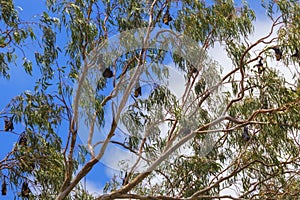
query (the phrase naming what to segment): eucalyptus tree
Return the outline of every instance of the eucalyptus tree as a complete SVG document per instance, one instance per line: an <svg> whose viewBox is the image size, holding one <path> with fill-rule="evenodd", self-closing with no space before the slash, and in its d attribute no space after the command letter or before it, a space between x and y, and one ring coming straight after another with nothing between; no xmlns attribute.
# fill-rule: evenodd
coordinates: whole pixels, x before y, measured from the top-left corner
<svg viewBox="0 0 300 200"><path fill-rule="evenodd" d="M9 78L9 65L21 61L26 73L31 74L33 67L41 70L32 93L27 91L11 99L1 113L1 117L11 117L13 124L25 124L25 130L20 136L20 140L1 162L2 179L10 182L13 190L18 190L23 182L28 182L31 191L29 199L58 199L222 199L289 199L299 195L298 167L299 163L299 71L300 8L298 1L263 1L258 5L266 11L266 21L270 23L264 36L254 41L249 39L256 31L254 24L256 19L255 9L249 6L247 2L238 3L228 0L204 1L177 1L163 0L143 1L47 0L43 13L31 21L24 21L18 17L17 5L12 1L1 1L1 67L0 73L3 78ZM92 196L83 188L81 181L99 162L118 168L121 172L107 183L102 195ZM229 66L211 59L207 52L219 44L231 62ZM135 158L130 160L126 158L115 165L105 161L104 156L116 156L119 150ZM171 87L174 73L182 78L175 81L175 88L183 87L180 92ZM293 75L288 80L279 72L283 69ZM35 48L35 52L24 51L27 45ZM171 62L175 63L174 67L166 66ZM234 194L228 190L238 190Z"/></svg>

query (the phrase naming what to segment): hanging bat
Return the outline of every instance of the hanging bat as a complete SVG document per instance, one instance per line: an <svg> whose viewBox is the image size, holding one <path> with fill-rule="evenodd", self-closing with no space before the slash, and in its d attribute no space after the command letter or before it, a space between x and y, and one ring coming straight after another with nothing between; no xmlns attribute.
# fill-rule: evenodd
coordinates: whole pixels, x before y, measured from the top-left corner
<svg viewBox="0 0 300 200"><path fill-rule="evenodd" d="M198 69L196 67L192 66L191 69L191 73L197 73L198 71Z"/></svg>
<svg viewBox="0 0 300 200"><path fill-rule="evenodd" d="M4 128L5 131L13 131L14 130L13 117L10 118L10 119L6 117L4 120L5 125Z"/></svg>
<svg viewBox="0 0 300 200"><path fill-rule="evenodd" d="M169 25L169 22L173 20L171 16L170 15L169 10L168 8L163 16L163 22L164 24Z"/></svg>
<svg viewBox="0 0 300 200"><path fill-rule="evenodd" d="M282 56L282 51L276 46L277 47L272 47L272 48L275 52L276 61L277 61L281 60Z"/></svg>
<svg viewBox="0 0 300 200"><path fill-rule="evenodd" d="M111 78L113 76L113 72L108 68L106 68L103 73L103 77L107 78Z"/></svg>
<svg viewBox="0 0 300 200"><path fill-rule="evenodd" d="M258 63L259 64L254 65L254 67L257 67L259 75L260 74L266 69L263 67L263 65L262 60L264 59L260 57L260 59Z"/></svg>
<svg viewBox="0 0 300 200"><path fill-rule="evenodd" d="M122 185L124 186L128 184L129 182L128 178L128 174L126 170L125 175L123 179Z"/></svg>
<svg viewBox="0 0 300 200"><path fill-rule="evenodd" d="M249 142L250 138L249 131L247 126L245 126L243 131L242 138L243 140L247 142L248 140Z"/></svg>
<svg viewBox="0 0 300 200"><path fill-rule="evenodd" d="M19 143L19 146L27 146L27 137L26 137L24 132L23 132L20 137L19 141L18 145Z"/></svg>
<svg viewBox="0 0 300 200"><path fill-rule="evenodd" d="M6 184L7 186L5 179L4 180L1 187L1 192L2 196L6 196L7 192L7 188Z"/></svg>
<svg viewBox="0 0 300 200"><path fill-rule="evenodd" d="M28 183L27 182L23 182L22 187L21 193L21 197L23 197L29 199L29 195L31 192L28 186Z"/></svg>
<svg viewBox="0 0 300 200"><path fill-rule="evenodd" d="M139 83L137 83L134 93L134 97L136 97L136 98L142 95L142 91L141 87Z"/></svg>

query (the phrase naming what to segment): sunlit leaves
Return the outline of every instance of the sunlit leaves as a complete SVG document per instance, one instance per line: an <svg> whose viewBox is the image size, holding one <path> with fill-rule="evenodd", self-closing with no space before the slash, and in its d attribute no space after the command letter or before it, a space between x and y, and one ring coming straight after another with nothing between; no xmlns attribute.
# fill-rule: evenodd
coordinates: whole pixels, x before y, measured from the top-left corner
<svg viewBox="0 0 300 200"><path fill-rule="evenodd" d="M117 25L120 32L121 31L130 30L130 29L144 27L147 23L147 21L143 19L147 16L147 9L146 11L145 6L142 2L136 1L120 1L114 13L115 13L116 18L111 20L110 22ZM130 12L124 12L125 10Z"/></svg>
<svg viewBox="0 0 300 200"><path fill-rule="evenodd" d="M2 20L8 25L13 27L17 25L18 19L17 13L15 9L13 1L9 0L5 1L1 1L0 3L0 7L1 15L0 20Z"/></svg>
<svg viewBox="0 0 300 200"><path fill-rule="evenodd" d="M252 22L255 18L254 13L245 3L242 8L235 8L233 2L229 1L224 2L215 4L210 6L206 4L202 1L192 3L186 4L180 14L180 18L182 18L185 25L185 34L189 35L194 39L201 42L202 44L206 43L205 45L209 44L212 45L217 41L232 40L238 40L242 37L247 37L253 30Z"/></svg>
<svg viewBox="0 0 300 200"><path fill-rule="evenodd" d="M26 52L20 48L25 46L28 39L35 40L38 33L38 31L34 30L36 24L33 22L24 22L19 19L17 10L16 10L12 1L1 1L1 18L3 25L4 29L1 30L0 42L0 46L4 51L7 55L7 57L1 60L2 70L1 75L7 78L9 77L8 72L9 68L3 66L7 66L11 63L18 65L17 55L20 56L20 53L23 54L23 65L27 74L32 74L32 65L30 59L30 53ZM50 53L52 57L56 55L55 51L53 51L48 54L48 58ZM43 65L52 61L48 59ZM50 44L46 42L46 49ZM46 37L50 34L45 33Z"/></svg>
<svg viewBox="0 0 300 200"><path fill-rule="evenodd" d="M30 93L26 92L24 94L18 97L14 103L16 106L12 108L15 113L26 123L26 125L32 128L36 127L40 130L47 131L49 135L54 132L53 128L60 124L62 118L62 114L63 108L61 105L55 103L55 97L41 93L37 93L34 95Z"/></svg>
<svg viewBox="0 0 300 200"><path fill-rule="evenodd" d="M23 64L24 67L26 72L27 73L31 75L32 69L32 65L31 61L27 60L29 59L24 58L23 61L24 61Z"/></svg>

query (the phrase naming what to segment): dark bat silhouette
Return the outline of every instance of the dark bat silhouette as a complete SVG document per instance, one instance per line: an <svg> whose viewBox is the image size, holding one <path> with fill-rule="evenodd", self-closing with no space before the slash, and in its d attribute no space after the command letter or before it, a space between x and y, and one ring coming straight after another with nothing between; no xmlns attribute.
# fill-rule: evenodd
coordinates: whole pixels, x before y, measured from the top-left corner
<svg viewBox="0 0 300 200"><path fill-rule="evenodd" d="M28 186L28 183L27 182L23 182L22 187L21 193L21 197L23 197L29 199L29 195L31 192L31 191Z"/></svg>
<svg viewBox="0 0 300 200"><path fill-rule="evenodd" d="M169 22L173 20L171 16L170 17L169 9L167 9L163 17L163 23L167 25L169 25Z"/></svg>
<svg viewBox="0 0 300 200"><path fill-rule="evenodd" d="M272 48L275 52L275 56L277 61L281 60L282 56L282 51L276 46L277 47L272 47Z"/></svg>
<svg viewBox="0 0 300 200"><path fill-rule="evenodd" d="M249 141L250 139L249 131L247 126L245 126L243 131L242 138L244 141Z"/></svg>

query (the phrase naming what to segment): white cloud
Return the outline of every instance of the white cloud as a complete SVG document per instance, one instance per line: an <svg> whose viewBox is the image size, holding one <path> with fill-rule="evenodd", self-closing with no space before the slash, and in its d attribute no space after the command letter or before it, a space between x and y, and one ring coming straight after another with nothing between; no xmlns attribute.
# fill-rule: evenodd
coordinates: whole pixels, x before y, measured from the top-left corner
<svg viewBox="0 0 300 200"><path fill-rule="evenodd" d="M99 183L96 183L92 181L87 179L86 181L84 180L83 179L83 184L85 184L86 190L89 192L87 193L94 195L92 196L97 196L101 194L103 190L103 186L102 188Z"/></svg>

